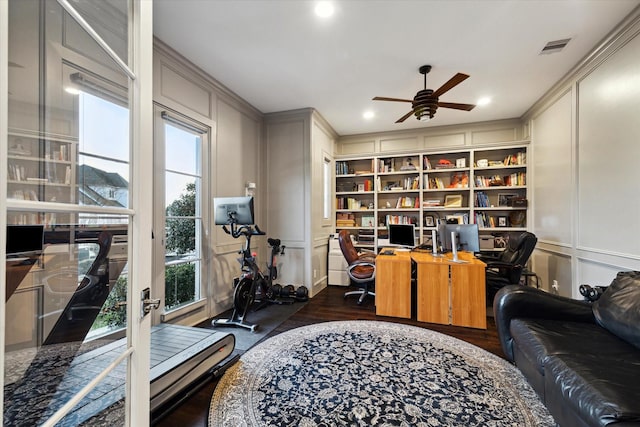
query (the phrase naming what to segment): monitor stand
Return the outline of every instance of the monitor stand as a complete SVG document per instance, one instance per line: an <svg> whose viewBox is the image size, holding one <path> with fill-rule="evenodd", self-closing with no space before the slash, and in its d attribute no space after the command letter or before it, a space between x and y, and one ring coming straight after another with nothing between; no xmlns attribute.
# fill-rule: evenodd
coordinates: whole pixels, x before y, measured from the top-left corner
<svg viewBox="0 0 640 427"><path fill-rule="evenodd" d="M453 257L451 261L457 263L468 263L468 261L462 260L458 258L458 252L457 245L458 245L456 232L451 232L451 237L452 251Z"/></svg>
<svg viewBox="0 0 640 427"><path fill-rule="evenodd" d="M436 230L434 228L431 233L432 237L432 256L435 257L442 257L443 255L444 254L438 253L437 248Z"/></svg>

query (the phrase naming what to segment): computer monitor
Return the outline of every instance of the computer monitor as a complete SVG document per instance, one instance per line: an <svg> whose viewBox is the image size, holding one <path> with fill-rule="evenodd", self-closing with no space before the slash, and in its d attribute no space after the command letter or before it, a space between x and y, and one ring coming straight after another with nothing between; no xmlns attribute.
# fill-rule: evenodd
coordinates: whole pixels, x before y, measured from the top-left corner
<svg viewBox="0 0 640 427"><path fill-rule="evenodd" d="M390 245L395 246L400 246L412 248L415 247L415 224L388 224L388 229L389 241Z"/></svg>
<svg viewBox="0 0 640 427"><path fill-rule="evenodd" d="M241 197L221 197L213 199L214 209L214 220L216 225L224 225L233 223L240 225L250 225L254 224L254 211L253 196L243 196Z"/></svg>
<svg viewBox="0 0 640 427"><path fill-rule="evenodd" d="M479 236L477 224L441 224L438 229L438 233L440 237L442 246L444 251L452 251L451 233L456 232L457 250L461 250L469 252L476 253L480 251L479 244Z"/></svg>
<svg viewBox="0 0 640 427"><path fill-rule="evenodd" d="M7 256L21 256L27 254L41 252L43 249L43 241L44 229L43 225L7 225L6 230L6 252Z"/></svg>

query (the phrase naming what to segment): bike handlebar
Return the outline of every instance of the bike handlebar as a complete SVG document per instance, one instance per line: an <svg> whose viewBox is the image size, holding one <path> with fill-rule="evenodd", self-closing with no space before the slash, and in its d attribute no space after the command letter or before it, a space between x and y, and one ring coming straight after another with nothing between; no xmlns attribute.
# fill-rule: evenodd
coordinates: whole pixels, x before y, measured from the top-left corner
<svg viewBox="0 0 640 427"><path fill-rule="evenodd" d="M225 224L221 227L225 233L229 234L236 239L242 235L246 236L255 235L265 235L266 233L261 230L257 225L252 226L250 225L243 225L237 228L235 223L230 223L231 229L230 231Z"/></svg>

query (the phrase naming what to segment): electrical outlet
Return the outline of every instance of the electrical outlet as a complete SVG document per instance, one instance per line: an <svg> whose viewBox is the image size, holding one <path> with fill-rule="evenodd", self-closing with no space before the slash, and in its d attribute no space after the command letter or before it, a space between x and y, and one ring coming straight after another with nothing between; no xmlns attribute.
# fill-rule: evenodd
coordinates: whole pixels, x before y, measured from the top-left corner
<svg viewBox="0 0 640 427"><path fill-rule="evenodd" d="M559 285L557 280L553 280L552 288L556 291L560 290L559 289Z"/></svg>
<svg viewBox="0 0 640 427"><path fill-rule="evenodd" d="M314 269L313 272L313 278L316 279L317 277L317 269Z"/></svg>

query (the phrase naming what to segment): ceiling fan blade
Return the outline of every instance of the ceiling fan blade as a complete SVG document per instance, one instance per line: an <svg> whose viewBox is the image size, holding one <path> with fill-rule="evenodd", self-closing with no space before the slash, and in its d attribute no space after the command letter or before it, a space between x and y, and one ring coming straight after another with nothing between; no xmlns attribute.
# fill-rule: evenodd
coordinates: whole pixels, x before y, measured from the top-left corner
<svg viewBox="0 0 640 427"><path fill-rule="evenodd" d="M414 110L412 108L412 110L403 116L394 123L401 123L403 122L413 114L414 114Z"/></svg>
<svg viewBox="0 0 640 427"><path fill-rule="evenodd" d="M461 110L470 111L476 106L472 104L453 103L445 102L438 102L438 106L444 108L448 108Z"/></svg>
<svg viewBox="0 0 640 427"><path fill-rule="evenodd" d="M374 100L385 101L404 102L413 102L412 100L402 99L397 98L381 97L375 97L371 99Z"/></svg>
<svg viewBox="0 0 640 427"><path fill-rule="evenodd" d="M433 97L438 97L448 91L468 78L470 76L462 73L458 73L433 93Z"/></svg>

